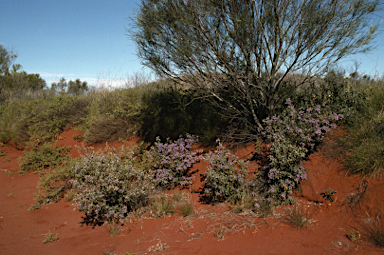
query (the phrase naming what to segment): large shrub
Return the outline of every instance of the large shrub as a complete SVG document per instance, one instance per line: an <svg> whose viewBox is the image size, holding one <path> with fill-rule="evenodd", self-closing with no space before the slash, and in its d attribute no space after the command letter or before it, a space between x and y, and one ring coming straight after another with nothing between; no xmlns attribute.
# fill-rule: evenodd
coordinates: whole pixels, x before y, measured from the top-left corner
<svg viewBox="0 0 384 255"><path fill-rule="evenodd" d="M80 161L74 169L75 177L72 182L74 188L77 192L75 199L79 204L79 210L84 212L89 217L98 221L120 222L122 224L124 219L129 212L146 205L149 201L149 195L154 189L152 181L152 174L145 171L135 163L139 161L132 149L128 154L123 152L117 153L114 150L107 147L105 154L101 152L96 152L91 149L85 149L86 153L82 156Z"/></svg>

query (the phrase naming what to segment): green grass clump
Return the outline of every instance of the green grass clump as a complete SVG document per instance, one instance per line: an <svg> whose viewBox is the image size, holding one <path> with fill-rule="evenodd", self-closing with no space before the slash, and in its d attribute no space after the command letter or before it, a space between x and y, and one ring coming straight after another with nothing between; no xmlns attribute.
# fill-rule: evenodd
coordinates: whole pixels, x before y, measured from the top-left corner
<svg viewBox="0 0 384 255"><path fill-rule="evenodd" d="M347 134L341 139L343 146L347 152L345 163L351 173L360 174L364 177L367 176L373 177L382 175L384 167L384 88L384 84L379 83L370 88L370 89L365 107L363 111L356 114L350 124L346 128Z"/></svg>

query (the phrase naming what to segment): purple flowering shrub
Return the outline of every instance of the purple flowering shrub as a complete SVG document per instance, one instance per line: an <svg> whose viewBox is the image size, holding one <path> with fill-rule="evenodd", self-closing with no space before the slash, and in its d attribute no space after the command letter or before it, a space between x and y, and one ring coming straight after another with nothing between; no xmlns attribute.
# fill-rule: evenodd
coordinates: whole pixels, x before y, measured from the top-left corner
<svg viewBox="0 0 384 255"><path fill-rule="evenodd" d="M189 171L193 164L201 160L202 156L198 155L203 151L200 150L192 152L192 144L198 142L198 137L187 134L187 138L180 137L177 141L172 141L168 138L165 143L162 143L159 137L156 138L156 141L149 151L149 157L152 163L151 167L154 171L154 180L158 187L169 188L177 186L187 186L193 183Z"/></svg>
<svg viewBox="0 0 384 255"><path fill-rule="evenodd" d="M248 174L247 169L248 165L244 161L240 160L228 150L219 142L215 151L211 151L205 156L205 160L209 162L209 166L207 171L205 174L205 185L204 190L205 194L211 198L213 202L221 202L228 201L235 203L241 200L246 186L245 181Z"/></svg>
<svg viewBox="0 0 384 255"><path fill-rule="evenodd" d="M287 109L279 116L268 117L264 120L265 126L264 130L260 130L260 133L269 144L269 152L266 163L263 167L264 169L262 178L265 183L266 200L272 200L285 201L292 198L293 191L301 181L307 177L305 169L302 166L302 162L314 149L327 132L336 127L335 121L343 119L343 116L339 114L326 115L322 115L320 104L314 108L309 108L304 111L297 111L292 104L289 98L286 101Z"/></svg>
<svg viewBox="0 0 384 255"><path fill-rule="evenodd" d="M101 152L95 152L90 148L84 148L85 152L74 169L75 177L72 181L73 187L76 191L75 200L79 206L79 211L85 212L86 215L94 220L98 221L119 222L123 225L123 220L129 212L139 207L144 206L149 202L148 195L154 190L154 186L152 182L152 175L140 167L140 165L134 163L137 162L136 156L133 150L127 153L124 149L118 154L115 149L107 148L105 154Z"/></svg>

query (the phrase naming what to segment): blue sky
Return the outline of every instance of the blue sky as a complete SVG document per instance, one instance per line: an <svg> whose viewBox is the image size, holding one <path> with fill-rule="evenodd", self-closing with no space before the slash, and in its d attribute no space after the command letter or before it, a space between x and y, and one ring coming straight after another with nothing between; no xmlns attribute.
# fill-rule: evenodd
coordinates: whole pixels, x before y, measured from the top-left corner
<svg viewBox="0 0 384 255"><path fill-rule="evenodd" d="M91 84L95 84L98 78L119 80L123 77L132 75L136 72L150 73L148 69L143 69L136 55L135 44L128 38L126 29L129 25L129 19L138 8L139 0L53 0L0 0L0 41L6 48L11 49L19 55L15 63L21 64L27 73L38 73L49 83L63 77L73 80L77 78L87 81ZM361 64L359 70L364 73L372 75L376 74L380 76L384 74L384 21L379 35L376 40L376 49L370 53L351 57ZM348 70L353 66L353 62L344 61L339 65ZM380 22L384 17L384 11L380 11L376 17Z"/></svg>

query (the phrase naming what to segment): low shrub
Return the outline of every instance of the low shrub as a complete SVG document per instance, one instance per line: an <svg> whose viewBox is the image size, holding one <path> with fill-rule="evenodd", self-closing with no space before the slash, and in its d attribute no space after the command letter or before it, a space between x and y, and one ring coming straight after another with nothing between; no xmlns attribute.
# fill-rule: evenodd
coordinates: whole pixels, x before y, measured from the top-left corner
<svg viewBox="0 0 384 255"><path fill-rule="evenodd" d="M172 141L168 138L165 143L162 143L159 137L156 138L156 141L149 151L149 158L151 159L151 163L150 167L154 170L154 175L155 181L158 187L167 188L178 186L187 186L193 183L189 172L193 164L199 161L202 157L198 155L202 150L195 151L191 151L193 143L198 142L198 137L192 136L188 134L184 139L182 135L177 141Z"/></svg>
<svg viewBox="0 0 384 255"><path fill-rule="evenodd" d="M213 202L221 202L228 201L234 203L241 201L246 188L245 181L247 177L247 164L240 160L228 150L227 150L220 141L215 151L211 151L205 156L205 160L209 162L209 166L207 171L205 174L205 181L204 192L211 198Z"/></svg>
<svg viewBox="0 0 384 255"><path fill-rule="evenodd" d="M114 149L107 147L105 153L99 152L95 152L90 148L84 148L85 153L81 158L74 169L75 176L72 182L73 188L76 190L75 201L79 203L79 210L85 213L89 217L97 221L119 222L123 225L123 220L129 212L146 205L149 203L149 195L154 189L152 173L144 170L138 165L134 163L139 161L133 150L127 152L123 150L117 153Z"/></svg>
<svg viewBox="0 0 384 255"><path fill-rule="evenodd" d="M52 143L43 143L40 138L36 138L28 143L28 148L24 150L25 156L18 159L20 164L19 168L19 172L23 174L30 172L37 173L42 173L45 169L50 168L54 168L59 167L65 165L73 159L67 154L70 152L70 148L68 147L57 146L56 144Z"/></svg>

